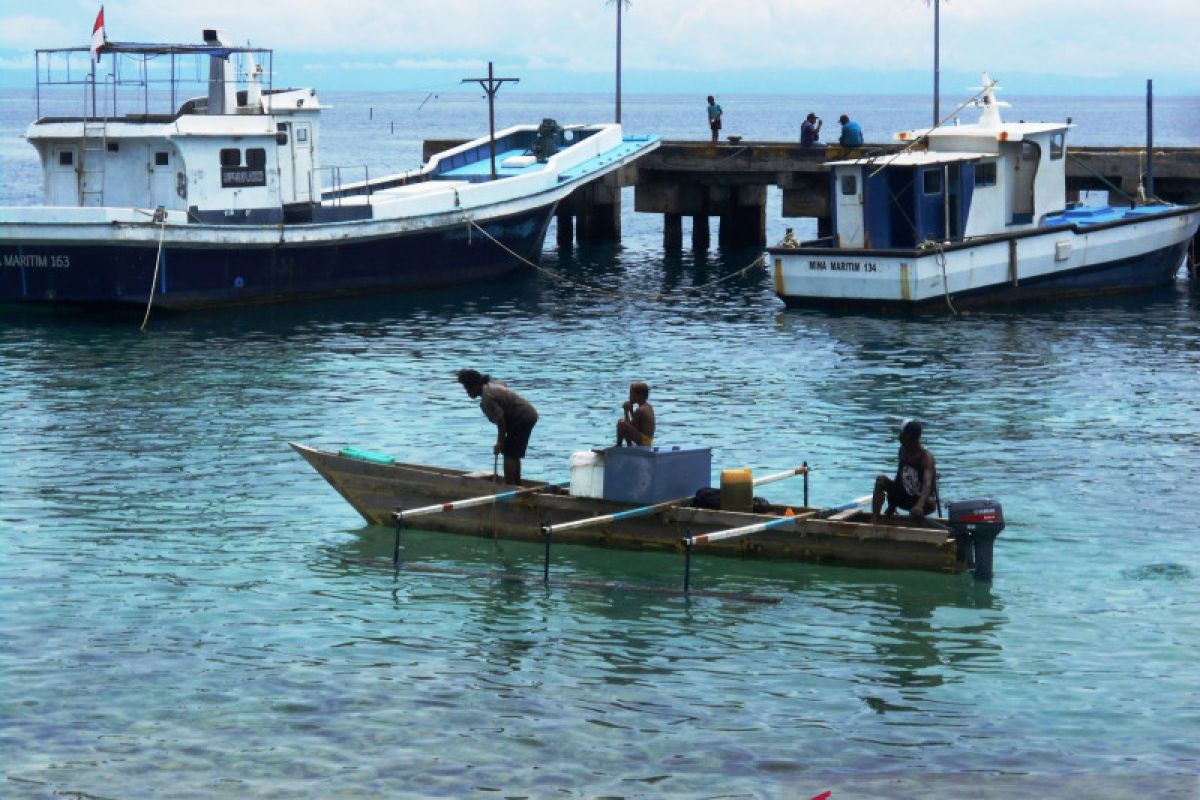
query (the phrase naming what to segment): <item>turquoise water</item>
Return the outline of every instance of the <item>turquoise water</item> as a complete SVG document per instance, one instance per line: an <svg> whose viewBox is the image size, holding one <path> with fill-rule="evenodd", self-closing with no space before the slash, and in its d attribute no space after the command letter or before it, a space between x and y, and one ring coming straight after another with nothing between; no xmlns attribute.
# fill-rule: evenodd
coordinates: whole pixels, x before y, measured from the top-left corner
<svg viewBox="0 0 1200 800"><path fill-rule="evenodd" d="M681 294L751 263L754 249L663 255L657 219L635 215L627 197L623 244L556 252L552 231L545 264L596 293L537 273L471 290L156 318L142 335L135 320L4 310L0 326L0 746L5 796L528 797L854 797L1196 797L1200 719L1200 546L1193 508L1200 483L1200 292L1185 280L1157 294L1016 313L881 318L782 309L761 272L689 295ZM393 572L364 560L388 557L392 531L364 524L285 444L356 445L414 461L490 470L492 430L452 377L464 365L509 381L540 408L525 474L565 480L571 451L606 442L632 379L650 382L662 441L712 446L715 468L752 467L760 474L810 462L814 503L832 505L862 495L895 458L894 426L905 416L922 416L948 499L995 494L1010 521L998 544L994 584L962 576L699 558L693 577L700 588L773 595L775 604L501 581L470 575ZM540 547L412 531L405 550L412 563L458 570L540 574ZM556 577L678 587L682 558L559 546L553 556ZM776 501L798 497L800 484L779 483L760 493ZM354 139L334 129L328 143Z"/></svg>

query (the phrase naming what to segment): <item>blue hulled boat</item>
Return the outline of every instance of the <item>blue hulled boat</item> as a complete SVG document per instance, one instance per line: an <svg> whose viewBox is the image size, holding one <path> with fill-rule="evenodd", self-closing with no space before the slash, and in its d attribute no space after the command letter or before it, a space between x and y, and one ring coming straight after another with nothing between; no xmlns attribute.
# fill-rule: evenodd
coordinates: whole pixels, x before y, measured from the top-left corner
<svg viewBox="0 0 1200 800"><path fill-rule="evenodd" d="M345 169L322 167L319 156L321 104L315 89L274 89L270 84L272 51L233 45L225 31L205 30L203 45L106 43L99 48L129 74L132 59L142 77L169 60L171 76L155 84L154 99L168 103L165 113L150 113L150 89L137 113L118 113L117 90L127 82L114 67L108 80L83 79L84 115L40 116L43 90L80 79L54 80L54 68L71 76L70 59L88 53L87 47L37 51L39 109L26 137L39 153L43 172L42 206L0 208L0 302L78 305L139 305L176 309L269 302L461 284L493 278L539 261L547 228L558 203L581 186L623 166L659 144L656 136L625 136L617 124L559 126L553 121L512 127L438 154L420 169L401 174L344 182ZM187 59L207 66L207 94L188 98L176 96Z"/></svg>

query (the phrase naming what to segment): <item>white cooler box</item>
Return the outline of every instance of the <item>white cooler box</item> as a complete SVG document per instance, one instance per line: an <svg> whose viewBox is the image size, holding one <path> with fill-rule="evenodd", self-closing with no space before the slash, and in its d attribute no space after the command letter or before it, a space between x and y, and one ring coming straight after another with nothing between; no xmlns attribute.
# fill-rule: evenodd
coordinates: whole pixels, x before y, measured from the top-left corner
<svg viewBox="0 0 1200 800"><path fill-rule="evenodd" d="M605 464L604 454L591 451L582 451L571 454L570 477L570 492L571 496L594 498L603 498L603 491Z"/></svg>

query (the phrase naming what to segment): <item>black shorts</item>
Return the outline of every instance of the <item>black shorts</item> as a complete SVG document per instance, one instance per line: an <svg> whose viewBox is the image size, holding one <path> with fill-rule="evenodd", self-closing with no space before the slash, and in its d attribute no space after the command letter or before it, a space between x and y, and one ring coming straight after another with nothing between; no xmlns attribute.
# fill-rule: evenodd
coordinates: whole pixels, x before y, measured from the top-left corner
<svg viewBox="0 0 1200 800"><path fill-rule="evenodd" d="M506 457L517 459L524 458L530 436L537 421L536 417L532 421L517 420L507 425L505 437L501 450L502 454Z"/></svg>
<svg viewBox="0 0 1200 800"><path fill-rule="evenodd" d="M889 503L893 506L906 511L911 511L919 498L909 494L905 491L903 486L897 481L891 481L888 486L887 496ZM934 510L936 503L932 495L927 498L925 511L928 512Z"/></svg>

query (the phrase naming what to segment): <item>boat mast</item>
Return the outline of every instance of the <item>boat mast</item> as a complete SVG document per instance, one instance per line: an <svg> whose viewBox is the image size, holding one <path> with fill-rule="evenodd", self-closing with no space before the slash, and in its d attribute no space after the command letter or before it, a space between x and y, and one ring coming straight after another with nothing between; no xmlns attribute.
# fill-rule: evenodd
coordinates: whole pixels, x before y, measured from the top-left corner
<svg viewBox="0 0 1200 800"><path fill-rule="evenodd" d="M496 180L495 153L494 108L494 97L504 82L519 82L519 78L494 78L493 73L493 62L488 61L488 78L474 78L462 79L461 83L478 82L487 94L489 111L489 144L491 167L491 179Z"/></svg>

